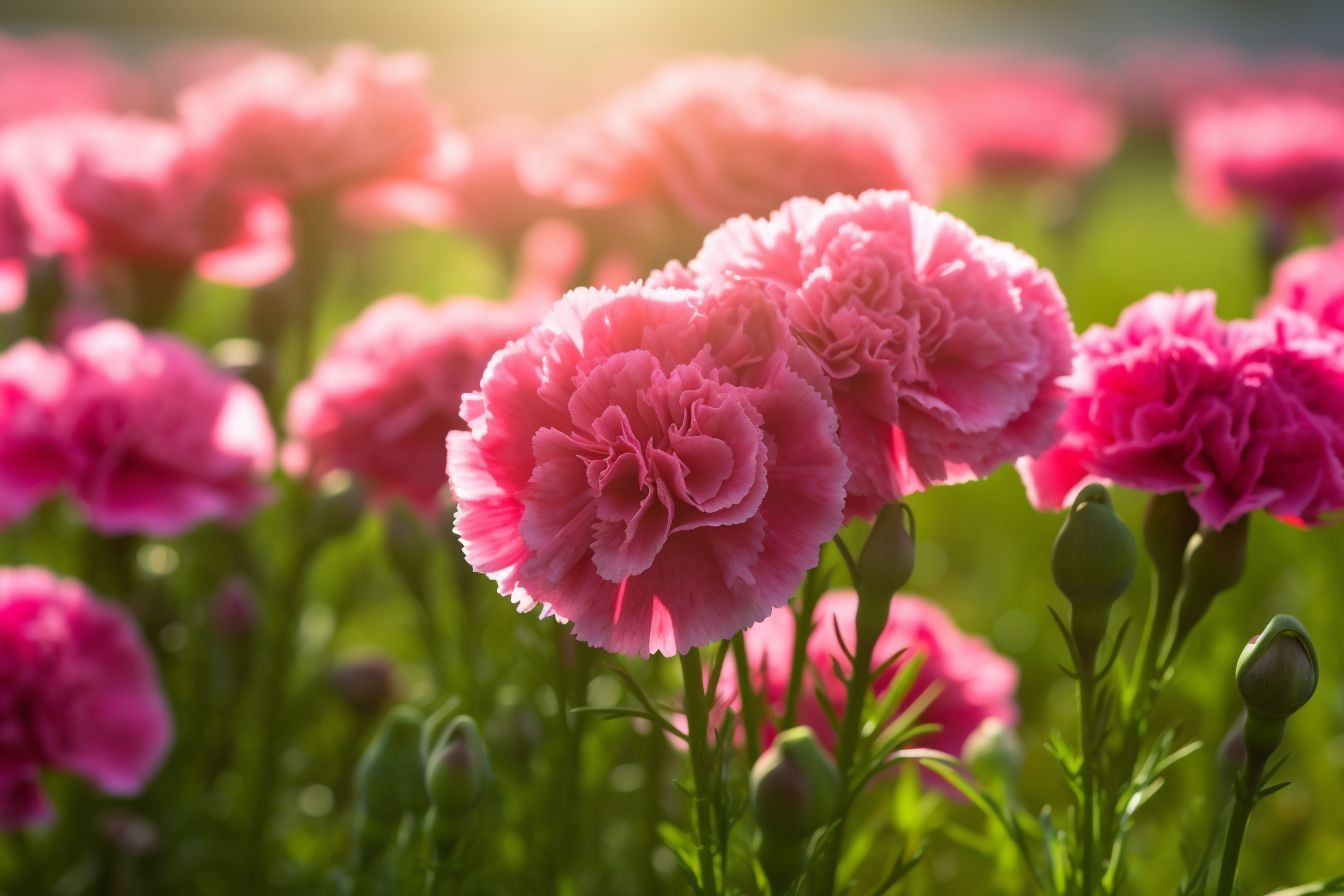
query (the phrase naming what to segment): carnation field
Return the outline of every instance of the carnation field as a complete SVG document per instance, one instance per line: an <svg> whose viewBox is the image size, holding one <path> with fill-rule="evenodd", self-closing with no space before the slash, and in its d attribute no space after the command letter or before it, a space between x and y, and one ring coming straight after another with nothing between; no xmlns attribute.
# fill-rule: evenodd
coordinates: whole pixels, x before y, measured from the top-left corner
<svg viewBox="0 0 1344 896"><path fill-rule="evenodd" d="M1344 612L1337 597L1344 565L1344 60L1310 51L1139 41L1088 61L1035 52L822 42L730 56L698 53L566 73L499 62L468 82L463 61L354 43L313 46L0 32L0 895L105 894L675 894L787 896L971 894L1281 896L1344 893Z"/></svg>

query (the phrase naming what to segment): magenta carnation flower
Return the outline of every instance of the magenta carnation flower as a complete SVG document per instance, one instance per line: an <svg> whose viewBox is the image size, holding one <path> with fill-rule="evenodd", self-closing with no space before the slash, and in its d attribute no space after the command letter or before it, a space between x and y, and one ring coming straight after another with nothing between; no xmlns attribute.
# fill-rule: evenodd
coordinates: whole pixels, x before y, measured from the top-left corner
<svg viewBox="0 0 1344 896"><path fill-rule="evenodd" d="M994 718L1013 726L1019 716L1015 698L1018 676L1016 666L979 638L962 633L941 608L922 597L898 595L892 599L887 621L874 650L874 668L881 665L904 649L908 653L873 682L873 694L881 698L902 664L920 653L925 660L901 709L932 685L941 689L919 720L940 725L942 730L923 737L921 745L959 756L966 739L985 719ZM819 688L841 714L846 702L846 683L836 674L836 662L847 675L850 665L836 638L837 627L851 651L855 642L855 615L858 598L852 590L827 592L817 604L806 650L809 661L798 707L798 723L811 726L825 745L833 749L836 737L825 711L815 695ZM795 630L793 611L784 606L744 633L753 687L776 717L783 712L789 677ZM725 704L739 704L737 675L730 659L720 679L720 697ZM763 722L763 743L768 745L777 733L769 721Z"/></svg>
<svg viewBox="0 0 1344 896"><path fill-rule="evenodd" d="M711 291L665 289L634 283L615 290L581 289L570 292L535 330L495 355L477 392L464 397L462 411L469 430L448 435L448 471L459 505L455 524L468 560L525 610L537 605L572 622L575 636L604 649L632 655L676 654L738 632L784 604L841 524L846 467L835 441L836 418L823 396L825 382L811 356L798 347L762 288L739 282Z"/></svg>
<svg viewBox="0 0 1344 896"><path fill-rule="evenodd" d="M393 296L375 303L343 330L311 376L291 393L287 425L306 466L318 474L342 468L367 479L380 497L400 496L426 511L432 509L444 484L445 438L447 431L465 428L460 412L463 394L476 389L493 353L524 333L540 318L540 310L517 303L502 304L475 299L453 299L431 307L409 296Z"/></svg>
<svg viewBox="0 0 1344 896"><path fill-rule="evenodd" d="M212 369L195 349L166 335L144 333L123 321L110 320L70 333L63 347L70 366L70 385L59 405L53 435L71 470L68 488L93 528L106 533L140 532L160 536L177 535L206 520L241 521L269 496L263 480L273 467L274 436L261 398L250 385Z"/></svg>
<svg viewBox="0 0 1344 896"><path fill-rule="evenodd" d="M643 208L678 234L671 246L694 240L726 218L739 214L764 214L792 196L824 197L836 192L854 193L870 188L903 188L929 199L934 192L934 171L914 120L898 100L877 93L836 88L816 79L790 76L758 62L710 58L669 65L596 110L568 124L521 159L523 182L537 193L580 208Z"/></svg>
<svg viewBox="0 0 1344 896"><path fill-rule="evenodd" d="M317 74L299 59L276 53L257 55L225 74L191 87L180 96L179 113L191 144L220 156L223 169L237 178L291 195L337 190L398 172L417 163L433 147L435 118L424 84L426 69L423 58L411 55L380 56L358 45L339 48L325 70Z"/></svg>
<svg viewBox="0 0 1344 896"><path fill-rule="evenodd" d="M1329 329L1344 332L1344 237L1329 245L1304 249L1282 260L1275 269L1270 293L1262 307L1265 313L1277 308L1293 309L1308 315Z"/></svg>
<svg viewBox="0 0 1344 896"><path fill-rule="evenodd" d="M1180 295L1155 294L1124 311L1115 327L1093 326L1082 337L1068 405L1062 420L1066 433L1059 445L1019 466L1032 501L1038 507L1061 508L1081 481L1093 477L1156 493L1184 491L1206 524L1218 528L1258 508L1310 524L1344 504L1344 427L1344 362L1340 362L1342 341L1304 315L1282 309L1260 320L1225 324L1215 317L1213 293L1205 291Z"/></svg>
<svg viewBox="0 0 1344 896"><path fill-rule="evenodd" d="M159 766L171 739L171 722L151 658L132 621L118 608L95 599L80 583L58 578L40 567L0 568L0 828L12 828L44 822L52 812L40 787L39 772L52 768L85 777L106 793L121 796L137 793Z"/></svg>
<svg viewBox="0 0 1344 896"><path fill-rule="evenodd" d="M964 481L986 474L1004 462L1042 451L1057 439L1056 421L1064 406L1061 378L1069 372L1075 339L1065 302L1052 275L1014 247L978 235L959 220L916 203L902 192L868 191L857 198L793 199L767 219L736 218L710 234L686 272L673 267L656 276L661 279L716 283L744 277L762 282L780 305L797 339L817 357L830 381L840 420L840 439L851 469L849 512L868 515L897 496L935 483Z"/></svg>
<svg viewBox="0 0 1344 896"><path fill-rule="evenodd" d="M1177 146L1185 189L1194 205L1211 214L1226 211L1238 199L1249 200L1281 215L1290 215L1316 206L1338 202L1344 193L1344 102L1301 94L1260 94L1245 95L1237 99L1194 104L1183 114L1179 123Z"/></svg>
<svg viewBox="0 0 1344 896"><path fill-rule="evenodd" d="M0 354L0 525L11 523L23 517L36 505L59 489L69 476L69 461L56 444L54 430L56 421L69 387L70 375L69 365L62 355L31 341L23 341Z"/></svg>

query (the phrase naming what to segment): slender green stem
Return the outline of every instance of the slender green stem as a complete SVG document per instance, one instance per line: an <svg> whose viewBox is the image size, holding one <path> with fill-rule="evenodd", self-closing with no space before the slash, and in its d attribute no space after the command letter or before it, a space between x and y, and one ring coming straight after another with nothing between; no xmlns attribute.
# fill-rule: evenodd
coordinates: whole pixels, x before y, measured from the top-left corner
<svg viewBox="0 0 1344 896"><path fill-rule="evenodd" d="M710 800L711 774L708 736L709 720L699 648L691 648L681 659L689 749L694 783L694 801L697 827L696 840L698 845L702 892L708 896L716 896L718 889L712 846L713 838Z"/></svg>
<svg viewBox="0 0 1344 896"><path fill-rule="evenodd" d="M1097 860L1096 792L1097 788L1096 755L1097 738L1095 730L1096 682L1094 669L1079 669L1080 745L1082 754L1081 779L1083 802L1078 829L1082 852L1082 895L1090 896L1094 893L1095 883L1100 877Z"/></svg>
<svg viewBox="0 0 1344 896"><path fill-rule="evenodd" d="M1231 896L1243 839L1253 805L1250 799L1244 795L1239 788L1231 813L1224 849L1221 861L1218 881L1215 896Z"/></svg>
<svg viewBox="0 0 1344 896"><path fill-rule="evenodd" d="M794 613L795 625L789 676L783 713L780 724L783 729L791 728L795 723L798 703L801 693L804 673L807 663L807 646L813 627L813 617L820 595L816 580L817 572L815 568L808 571L804 582L800 608Z"/></svg>
<svg viewBox="0 0 1344 896"><path fill-rule="evenodd" d="M758 696L752 685L750 665L743 634L739 632L732 640L732 647L738 683L743 726L745 730L745 743L749 762L754 762L760 754L761 729L760 704Z"/></svg>
<svg viewBox="0 0 1344 896"><path fill-rule="evenodd" d="M251 801L247 816L249 874L259 889L267 882L266 843L271 812L275 802L285 725L284 709L295 655L297 630L303 606L302 585L315 547L311 544L303 544L271 597L276 612L270 645L260 725L261 731L257 766L254 773Z"/></svg>

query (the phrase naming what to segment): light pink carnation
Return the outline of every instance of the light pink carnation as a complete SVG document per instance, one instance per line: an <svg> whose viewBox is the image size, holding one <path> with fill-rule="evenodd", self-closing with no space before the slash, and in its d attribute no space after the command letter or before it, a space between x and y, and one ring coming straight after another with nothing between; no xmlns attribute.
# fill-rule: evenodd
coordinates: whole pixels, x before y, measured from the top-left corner
<svg viewBox="0 0 1344 896"><path fill-rule="evenodd" d="M75 35L56 34L20 39L0 35L0 126L20 120L72 112L103 111L121 112L139 109L149 99L146 87L139 77L123 63L97 44Z"/></svg>
<svg viewBox="0 0 1344 896"><path fill-rule="evenodd" d="M224 170L239 178L292 196L337 190L399 172L416 164L433 147L435 117L424 84L426 68L423 58L411 55L380 56L361 46L345 46L338 50L325 70L318 74L299 59L276 53L255 56L228 73L185 90L178 103L183 126L192 144L220 156Z"/></svg>
<svg viewBox="0 0 1344 896"><path fill-rule="evenodd" d="M459 414L463 394L477 389L492 354L526 332L541 316L538 307L465 298L448 300L434 307L408 296L392 296L373 304L343 331L309 378L293 390L288 409L288 429L314 473L344 469L367 479L381 498L399 496L429 512L444 484L445 435L466 425Z"/></svg>
<svg viewBox="0 0 1344 896"><path fill-rule="evenodd" d="M874 650L874 668L881 665L904 649L908 653L873 682L872 691L880 699L902 664L920 653L925 660L900 711L932 685L942 688L919 720L940 725L940 730L921 739L920 745L960 756L965 740L985 719L994 718L1013 726L1019 719L1015 697L1018 675L1015 665L977 637L965 635L938 605L920 597L898 595L892 599L888 619ZM798 709L798 723L812 727L824 744L833 748L836 738L826 713L814 694L819 687L840 714L845 710L846 684L836 675L836 662L847 675L851 666L836 638L837 627L851 652L854 648L857 598L853 590L827 592L816 606L806 652L811 665L805 673ZM753 687L776 717L783 712L790 671L795 629L794 613L785 606L744 633ZM726 704L739 704L738 680L730 658L720 678L720 697ZM762 728L763 742L768 745L777 732L767 720Z"/></svg>
<svg viewBox="0 0 1344 896"><path fill-rule="evenodd" d="M71 369L71 384L58 410L54 436L72 469L69 489L94 528L106 533L140 532L160 536L177 535L206 520L241 521L269 496L263 480L273 467L274 437L262 400L250 385L212 369L195 349L166 335L144 333L123 321L109 320L71 333L63 344Z"/></svg>
<svg viewBox="0 0 1344 896"><path fill-rule="evenodd" d="M986 474L1005 462L1042 451L1055 441L1064 395L1060 380L1069 370L1075 341L1066 305L1052 275L1015 247L978 235L959 220L916 203L904 192L870 191L859 196L791 200L767 219L736 218L710 234L686 272L671 268L657 276L712 284L745 277L763 283L780 305L797 339L817 356L831 383L840 419L840 438L851 468L849 512L867 515L897 496L935 483L964 481Z"/></svg>
<svg viewBox="0 0 1344 896"><path fill-rule="evenodd" d="M753 283L728 284L712 292L653 288L636 282L616 290L582 289L570 292L535 330L494 356L478 392L465 396L462 409L469 430L448 434L448 471L459 505L455 524L469 561L525 610L537 604L573 622L575 636L604 649L632 655L679 653L738 632L783 605L841 524L846 468L835 442L836 418L823 397L825 382L810 355L796 345L770 299Z"/></svg>
<svg viewBox="0 0 1344 896"><path fill-rule="evenodd" d="M521 159L522 182L537 193L580 208L639 207L662 219L684 244L734 214L764 214L792 196L823 196L878 187L908 189L927 199L935 193L934 172L916 124L900 101L877 93L837 88L813 78L794 77L754 61L710 58L669 65L592 112L573 121Z"/></svg>
<svg viewBox="0 0 1344 896"><path fill-rule="evenodd" d="M49 818L52 810L40 788L39 772L49 768L84 776L106 793L123 797L138 792L160 764L171 740L171 722L151 658L132 621L118 608L95 599L79 582L57 578L40 567L0 568L0 829L41 823Z"/></svg>
<svg viewBox="0 0 1344 896"><path fill-rule="evenodd" d="M1288 215L1320 205L1339 202L1344 195L1344 98L1333 100L1302 94L1257 93L1230 100L1193 104L1180 118L1177 143L1184 187L1193 204L1208 213L1222 213L1238 199L1250 200L1277 214Z"/></svg>
<svg viewBox="0 0 1344 896"><path fill-rule="evenodd" d="M1280 262L1274 272L1271 292L1262 308L1267 312L1275 308L1293 309L1309 315L1330 329L1344 332L1344 237L1329 245L1304 249Z"/></svg>
<svg viewBox="0 0 1344 896"><path fill-rule="evenodd" d="M1215 316L1212 292L1177 295L1156 294L1124 311L1115 327L1093 326L1082 336L1069 404L1062 421L1067 433L1058 446L1019 466L1032 501L1038 507L1061 508L1081 482L1090 476L1155 493L1185 491L1205 523L1217 529L1257 508L1310 524L1344 505L1344 341L1301 314L1281 309L1260 320L1225 324Z"/></svg>
<svg viewBox="0 0 1344 896"><path fill-rule="evenodd" d="M946 152L940 160L951 177L970 175L991 176L1024 172L1084 175L1102 166L1116 151L1122 131L1120 111L1083 67L1061 60L1028 62L1020 59L983 58L940 58L915 67L915 76L905 86L913 101L946 132Z"/></svg>
<svg viewBox="0 0 1344 896"><path fill-rule="evenodd" d="M56 444L54 433L55 422L69 389L70 379L69 365L61 354L32 341L23 341L0 354L0 525L11 523L23 517L37 504L58 490L70 474L68 460Z"/></svg>

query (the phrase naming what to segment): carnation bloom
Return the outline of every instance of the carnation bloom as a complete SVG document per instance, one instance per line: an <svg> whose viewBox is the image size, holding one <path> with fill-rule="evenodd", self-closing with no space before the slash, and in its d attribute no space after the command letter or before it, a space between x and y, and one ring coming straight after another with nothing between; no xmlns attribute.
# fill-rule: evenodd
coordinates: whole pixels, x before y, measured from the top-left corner
<svg viewBox="0 0 1344 896"><path fill-rule="evenodd" d="M397 55L382 57L361 46L346 46L338 50L325 70L317 74L299 59L276 53L258 55L225 74L187 89L179 99L179 113L191 144L220 155L222 168L233 177L293 196L337 190L396 173L417 163L433 146L435 117L425 88L425 63L419 56Z"/></svg>
<svg viewBox="0 0 1344 896"><path fill-rule="evenodd" d="M1205 213L1222 213L1231 207L1236 199L1247 199L1283 216L1339 201L1344 194L1344 101L1299 94L1256 93L1232 99L1194 104L1180 117L1177 144L1184 187L1191 201Z"/></svg>
<svg viewBox="0 0 1344 896"><path fill-rule="evenodd" d="M834 196L825 201L793 199L767 219L736 218L710 234L686 272L672 267L657 277L706 284L746 278L762 282L780 305L797 339L817 357L830 381L840 419L840 439L851 469L849 512L868 515L897 496L935 483L964 481L986 474L1002 463L1042 451L1057 438L1056 421L1064 405L1061 378L1069 372L1075 339L1065 303L1052 275L1015 247L976 234L959 220L916 203L904 192L870 191L858 197Z"/></svg>
<svg viewBox="0 0 1344 896"><path fill-rule="evenodd" d="M910 96L945 132L947 155L940 161L951 176L1032 173L1086 174L1100 167L1113 155L1119 143L1121 124L1118 108L1093 84L1086 70L1062 61L1028 63L1022 60L984 59L944 59L918 68L918 77L908 85Z"/></svg>
<svg viewBox="0 0 1344 896"><path fill-rule="evenodd" d="M1275 269L1270 293L1263 306L1264 311L1282 307L1299 311L1312 317L1328 328L1344 332L1344 237L1327 246L1304 249L1281 261Z"/></svg>
<svg viewBox="0 0 1344 896"><path fill-rule="evenodd" d="M1016 666L977 637L965 635L941 608L922 597L898 595L892 599L886 624L876 643L872 665L879 667L902 651L906 654L872 682L873 694L880 699L903 664L920 654L924 662L898 712L932 686L940 689L919 721L940 725L940 730L921 739L920 745L960 756L965 739L985 720L993 717L1011 726L1019 720L1015 696L1018 676ZM815 695L818 688L843 715L847 684L837 675L836 664L848 675L850 664L836 637L837 628L851 651L855 642L855 616L858 599L852 590L825 593L816 607L806 652L809 663L799 697L797 723L810 726L828 748L834 748L836 738L826 713ZM744 633L753 688L776 717L783 712L790 672L795 631L794 615L786 606ZM739 704L738 679L730 657L719 681L720 699L727 704ZM767 746L777 732L767 720L761 733Z"/></svg>
<svg viewBox="0 0 1344 896"><path fill-rule="evenodd" d="M49 768L84 776L106 793L123 797L138 792L160 764L171 739L171 721L150 656L133 623L120 608L96 600L80 583L58 578L40 567L0 568L0 829L42 823L52 812L40 787L39 772Z"/></svg>
<svg viewBox="0 0 1344 896"><path fill-rule="evenodd" d="M69 262L118 263L139 267L189 270L194 265L201 275L220 282L253 287L276 277L289 263L287 219L272 197L242 192L221 181L215 159L187 149L176 127L144 118L85 114L36 119L0 131L0 217L9 216L10 224L1 221L0 260L13 259L11 291L21 291L24 258L60 258Z"/></svg>
<svg viewBox="0 0 1344 896"><path fill-rule="evenodd" d="M69 490L94 528L105 533L139 532L158 536L178 535L205 520L241 521L269 496L262 480L273 467L274 436L261 398L250 385L214 370L194 348L167 335L145 333L122 321L110 320L72 332L63 343L72 378L59 407L52 435L71 468Z"/></svg>
<svg viewBox="0 0 1344 896"><path fill-rule="evenodd" d="M824 197L836 192L857 192L870 188L903 188L930 199L935 191L934 172L917 125L900 101L882 94L833 87L820 80L790 76L756 61L700 59L665 66L649 79L561 128L550 140L541 140L520 162L524 186L578 208L639 210L654 218L653 228L670 232L666 244L679 247L732 215L765 213L792 196Z"/></svg>
<svg viewBox="0 0 1344 896"><path fill-rule="evenodd" d="M826 385L814 360L793 341L773 304L755 283L731 283L707 293L633 283L616 290L580 289L569 293L535 329L494 356L478 391L463 398L462 412L469 430L448 435L448 471L458 506L455 525L468 561L525 610L538 604L572 622L575 636L600 648L632 655L681 653L740 631L785 603L841 523L846 467L835 441L836 418L823 396Z"/></svg>
<svg viewBox="0 0 1344 896"><path fill-rule="evenodd" d="M130 111L140 108L148 98L145 86L130 69L95 43L73 35L58 34L43 37L18 39L0 35L0 126L25 119L72 112L101 111Z"/></svg>
<svg viewBox="0 0 1344 896"><path fill-rule="evenodd" d="M1155 294L1124 311L1115 327L1093 326L1083 335L1067 408L1062 420L1066 433L1059 445L1019 467L1034 505L1060 509L1079 484L1090 476L1157 493L1184 491L1205 523L1217 529L1258 508L1310 524L1344 505L1344 426L1344 363L1340 359L1344 341L1303 314L1281 309L1259 320L1225 324L1215 317L1213 293L1205 291L1180 295Z"/></svg>
<svg viewBox="0 0 1344 896"><path fill-rule="evenodd" d="M67 459L53 440L55 422L69 388L70 374L68 363L61 354L32 341L23 341L0 354L0 525L11 523L23 517L38 503L56 491L66 481L69 472Z"/></svg>
<svg viewBox="0 0 1344 896"><path fill-rule="evenodd" d="M524 334L540 316L540 311L521 305L460 297L431 307L410 296L392 296L375 303L342 331L309 378L293 390L288 409L288 429L307 465L318 474L341 468L367 479L379 497L400 497L429 512L444 484L445 434L465 426L459 413L463 394L477 388L491 356L511 340Z"/></svg>

